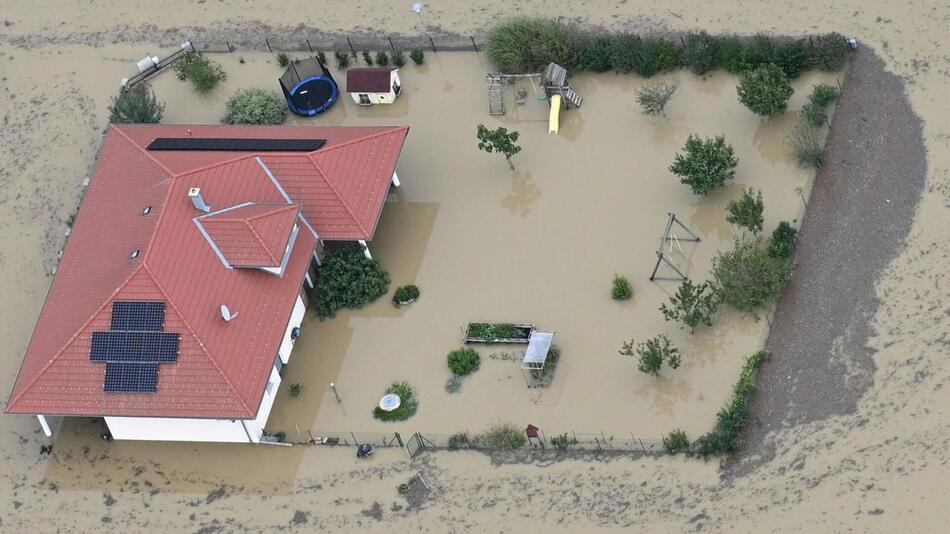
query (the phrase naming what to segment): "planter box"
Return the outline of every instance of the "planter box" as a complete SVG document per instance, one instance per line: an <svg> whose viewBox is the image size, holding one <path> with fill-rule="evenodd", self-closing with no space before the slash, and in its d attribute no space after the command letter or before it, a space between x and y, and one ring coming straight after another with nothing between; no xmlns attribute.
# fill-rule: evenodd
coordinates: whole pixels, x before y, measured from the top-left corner
<svg viewBox="0 0 950 534"><path fill-rule="evenodd" d="M484 343L488 344L507 343L517 343L528 344L531 333L535 328L535 324L523 323L469 323L464 334L464 343ZM494 335L493 332L500 332L500 335Z"/></svg>

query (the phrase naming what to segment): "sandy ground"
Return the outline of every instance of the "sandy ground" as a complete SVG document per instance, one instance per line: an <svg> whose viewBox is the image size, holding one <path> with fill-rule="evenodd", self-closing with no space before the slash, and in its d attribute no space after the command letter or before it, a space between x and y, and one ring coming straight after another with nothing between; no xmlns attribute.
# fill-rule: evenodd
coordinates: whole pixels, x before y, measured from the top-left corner
<svg viewBox="0 0 950 534"><path fill-rule="evenodd" d="M913 221L900 253L877 275L854 279L863 289L872 283L878 306L860 308L869 339L848 332L833 335L831 358L853 355L870 376L849 400L830 407L827 413L787 418L768 437L775 450L742 476L722 478L715 465L677 459L589 458L492 466L491 459L477 453L433 454L408 463L397 450L382 451L369 463L357 464L348 450L272 449L263 453L235 446L211 456L201 444L177 448L102 443L79 424L64 430L78 435L48 459L36 456L41 437L33 419L3 417L0 522L11 531L91 531L108 524L129 531L170 530L213 532L324 528L378 530L401 527L434 532L475 530L575 532L622 526L659 531L789 531L934 532L950 522L947 509L947 336L946 271L950 226L950 168L947 42L948 10L946 4L841 2L827 5L711 2L702 5L678 1L646 6L596 1L579 13L575 4L512 2L479 4L442 2L424 13L422 23L463 35L475 33L499 16L524 12L563 16L612 27L746 32L754 29L778 33L839 30L857 36L883 58L886 70L901 78L914 113L921 119L926 154L926 179L914 213L912 197L899 213ZM9 2L0 17L0 78L4 127L0 132L0 282L6 291L0 333L10 352L22 354L49 282L47 274L62 243L63 223L78 201L78 185L88 173L115 80L128 73L129 60L185 35L205 34L259 37L299 26L295 15L313 2L206 2L179 9L117 2L63 3L54 10L37 10L32 2ZM379 1L347 9L335 7L296 31L319 25L322 32L380 29L409 34L420 23L402 5ZM114 42L122 46L120 57L101 47L104 62L76 64L69 55ZM419 471L433 490L400 497L395 487ZM250 462L271 467L264 478L237 468ZM855 142L887 138L866 129L855 133ZM802 406L812 393L803 387L792 400ZM871 229L852 238L873 241L881 231ZM883 234L882 246L891 246L901 231ZM905 180L910 168L893 170L893 181ZM181 460L191 455L208 459L200 465ZM906 114L892 119L899 127L907 124ZM43 70L31 66L36 58L45 58ZM12 373L0 382L8 390ZM890 91L894 81L880 78Z"/></svg>

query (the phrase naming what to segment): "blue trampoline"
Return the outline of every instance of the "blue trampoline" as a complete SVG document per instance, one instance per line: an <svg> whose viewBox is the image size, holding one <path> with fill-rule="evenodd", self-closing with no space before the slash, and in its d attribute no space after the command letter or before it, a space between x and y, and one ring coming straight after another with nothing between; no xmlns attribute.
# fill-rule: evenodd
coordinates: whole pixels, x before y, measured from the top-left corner
<svg viewBox="0 0 950 534"><path fill-rule="evenodd" d="M336 100L339 94L338 86L327 68L315 57L297 62L292 62L283 76L279 79L288 107L293 113L303 116L313 116L327 110Z"/></svg>

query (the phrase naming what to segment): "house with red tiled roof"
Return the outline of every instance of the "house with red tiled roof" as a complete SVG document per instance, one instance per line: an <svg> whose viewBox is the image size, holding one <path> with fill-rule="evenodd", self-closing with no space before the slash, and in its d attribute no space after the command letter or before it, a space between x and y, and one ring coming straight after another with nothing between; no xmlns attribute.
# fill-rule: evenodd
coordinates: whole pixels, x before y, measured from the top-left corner
<svg viewBox="0 0 950 534"><path fill-rule="evenodd" d="M60 417L103 417L115 439L239 442L260 442L281 378L281 370L288 362L307 306L305 288L312 288L325 240L368 242L373 238L390 187L400 185L395 169L409 129L405 127L175 125L124 125L110 126L4 412L37 416L48 437Z"/></svg>
<svg viewBox="0 0 950 534"><path fill-rule="evenodd" d="M376 104L393 104L401 92L401 83L398 73L398 69L381 67L363 67L346 70L346 91L356 104L366 106Z"/></svg>

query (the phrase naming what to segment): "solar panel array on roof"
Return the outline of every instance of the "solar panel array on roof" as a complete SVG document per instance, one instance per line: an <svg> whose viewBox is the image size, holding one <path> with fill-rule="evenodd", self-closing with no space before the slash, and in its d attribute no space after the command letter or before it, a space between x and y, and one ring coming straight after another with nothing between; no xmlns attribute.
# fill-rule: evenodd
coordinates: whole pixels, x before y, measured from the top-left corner
<svg viewBox="0 0 950 534"><path fill-rule="evenodd" d="M310 152L319 149L327 142L323 139L266 139L244 138L203 138L187 137L183 138L171 137L155 139L147 146L147 150L173 151L242 151L265 152Z"/></svg>
<svg viewBox="0 0 950 534"><path fill-rule="evenodd" d="M111 331L92 332L90 355L92 361L106 363L104 386L105 392L157 392L159 363L176 363L180 338L178 333L164 332L165 301L114 301L111 314Z"/></svg>

